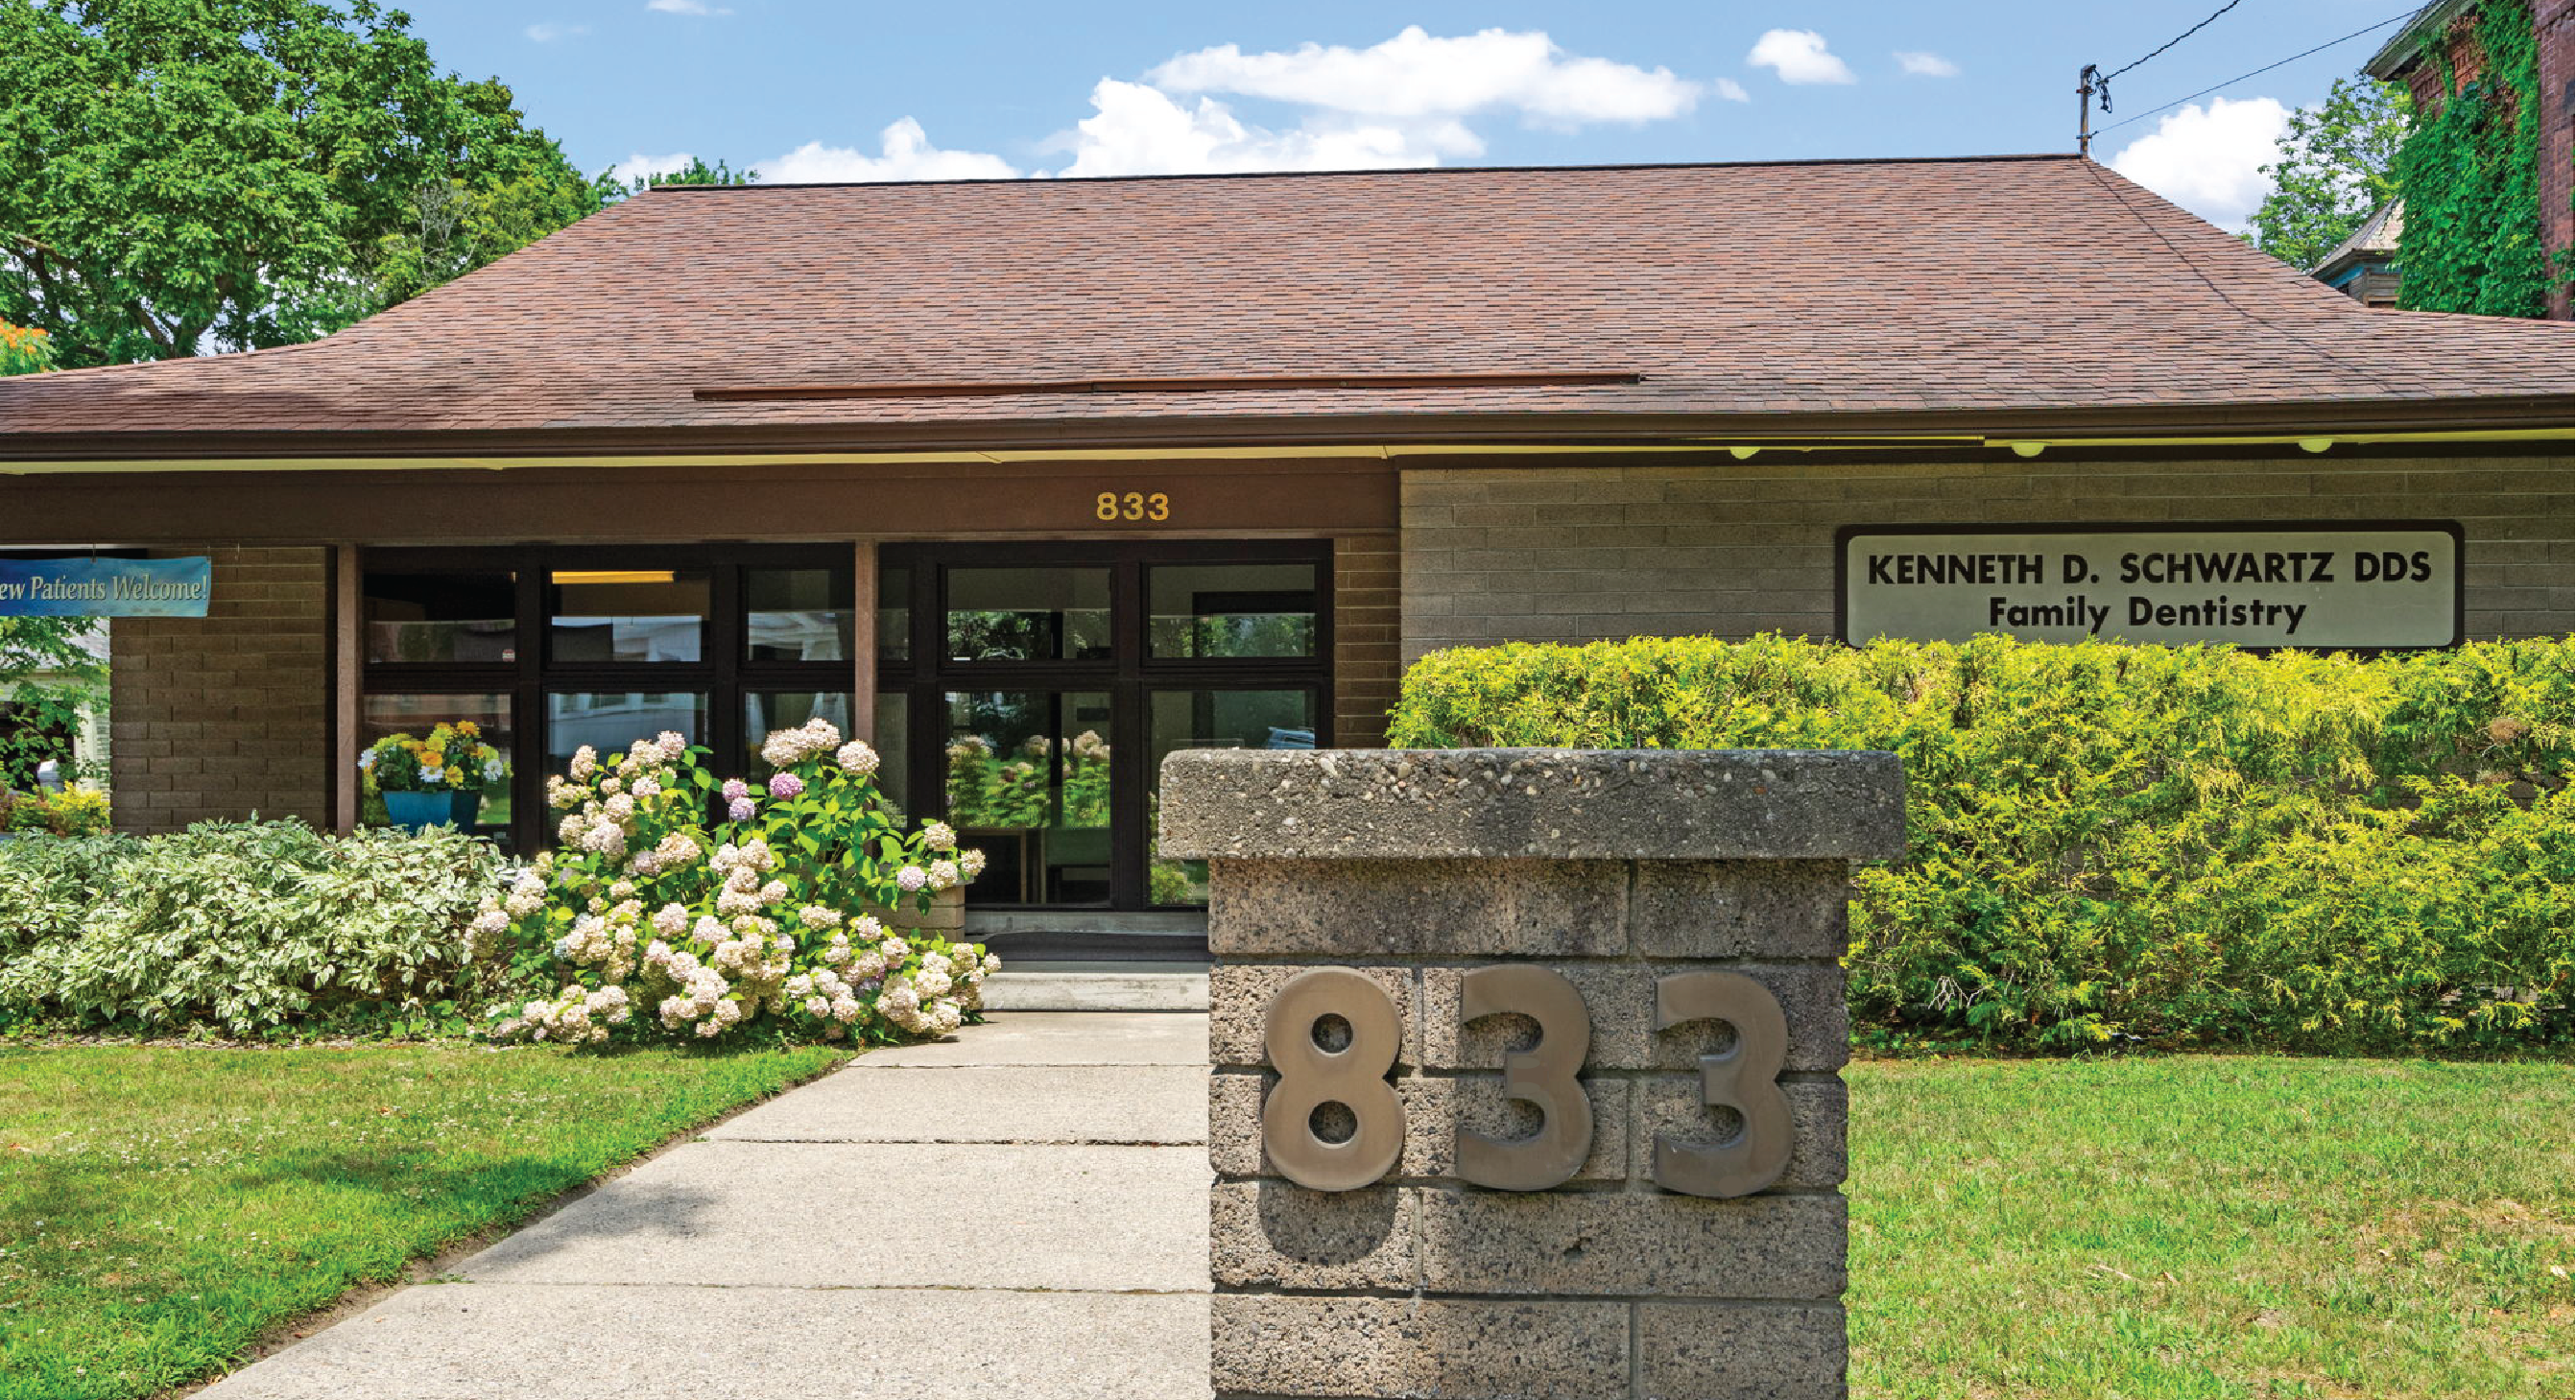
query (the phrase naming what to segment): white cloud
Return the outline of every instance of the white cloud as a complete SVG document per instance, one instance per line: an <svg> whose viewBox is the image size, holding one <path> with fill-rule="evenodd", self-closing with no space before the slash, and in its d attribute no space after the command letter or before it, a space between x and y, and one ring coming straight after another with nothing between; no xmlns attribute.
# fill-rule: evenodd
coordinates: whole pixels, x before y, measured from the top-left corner
<svg viewBox="0 0 2576 1400"><path fill-rule="evenodd" d="M1761 35L1745 60L1753 66L1774 68L1782 82L1793 84L1850 84L1857 80L1844 61L1829 52L1822 34L1806 30L1772 29Z"/></svg>
<svg viewBox="0 0 2576 1400"><path fill-rule="evenodd" d="M1103 78L1092 91L1093 114L1050 145L1073 152L1074 161L1059 173L1068 176L1415 167L1435 165L1444 157L1470 157L1483 153L1483 142L1456 120L1374 121L1326 116L1285 131L1245 123L1225 104L1206 97L1189 106L1154 86Z"/></svg>
<svg viewBox="0 0 2576 1400"><path fill-rule="evenodd" d="M650 11L687 16L724 16L733 13L730 8L709 6L701 0L647 0L646 8Z"/></svg>
<svg viewBox="0 0 2576 1400"><path fill-rule="evenodd" d="M1933 77L1956 77L1960 71L1955 63L1936 53L1925 51L1897 51L1894 55L1902 71L1908 74Z"/></svg>
<svg viewBox="0 0 2576 1400"><path fill-rule="evenodd" d="M523 32L529 40L540 43L552 42L557 39L578 36L589 32L586 25L551 22L541 22L527 25Z"/></svg>
<svg viewBox="0 0 2576 1400"><path fill-rule="evenodd" d="M1717 95L1725 100L1737 102L1747 102L1751 100L1748 92L1741 84L1730 78L1720 77L1713 81L1712 88Z"/></svg>
<svg viewBox="0 0 2576 1400"><path fill-rule="evenodd" d="M630 186L636 180L652 175L678 171L687 168L695 158L690 152L679 152L661 156L651 156L638 152L612 167L608 173L611 179L624 186Z"/></svg>
<svg viewBox="0 0 2576 1400"><path fill-rule="evenodd" d="M2223 228L2240 231L2270 186L2259 168L2276 160L2276 145L2288 126L2288 111L2271 97L2234 102L2222 97L2213 99L2206 111L2195 103L2163 117L2155 131L2132 142L2111 160L2114 170Z"/></svg>
<svg viewBox="0 0 2576 1400"><path fill-rule="evenodd" d="M1178 55L1148 72L1146 83L1169 92L1234 94L1300 104L1356 116L1405 119L1454 118L1489 110L1515 110L1532 119L1552 123L1643 122L1680 116L1695 107L1701 87L1660 67L1649 70L1605 59L1567 54L1544 33L1488 29L1460 37L1436 37L1410 25L1390 39L1363 49L1307 43L1293 51L1246 54L1232 43Z"/></svg>
<svg viewBox="0 0 2576 1400"><path fill-rule="evenodd" d="M809 183L1014 178L1020 172L998 156L977 152L942 150L932 145L920 123L907 115L881 131L879 154L872 156L847 147L828 147L816 140L756 167L764 181L775 183Z"/></svg>

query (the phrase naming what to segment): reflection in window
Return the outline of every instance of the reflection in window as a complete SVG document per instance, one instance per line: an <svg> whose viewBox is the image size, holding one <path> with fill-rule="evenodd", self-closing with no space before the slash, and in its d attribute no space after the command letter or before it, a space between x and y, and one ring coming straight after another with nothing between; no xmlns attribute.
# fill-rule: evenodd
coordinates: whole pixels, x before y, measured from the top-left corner
<svg viewBox="0 0 2576 1400"><path fill-rule="evenodd" d="M711 608L710 578L706 570L603 569L554 571L548 576L549 658L556 662L694 662L704 659L707 621Z"/></svg>
<svg viewBox="0 0 2576 1400"><path fill-rule="evenodd" d="M850 736L850 696L844 692L751 692L744 695L745 723L743 734L745 749L742 771L754 780L765 780L776 770L759 756L769 734L778 730L799 727L818 716L828 721L845 736Z"/></svg>
<svg viewBox="0 0 2576 1400"><path fill-rule="evenodd" d="M504 664L516 661L516 580L512 573L395 574L370 573L366 580L367 659L372 662Z"/></svg>
<svg viewBox="0 0 2576 1400"><path fill-rule="evenodd" d="M909 566L891 565L880 568L877 610L877 648L880 658L888 660L904 660L910 657L910 644L912 571Z"/></svg>
<svg viewBox="0 0 2576 1400"><path fill-rule="evenodd" d="M1316 568L1309 563L1161 566L1150 569L1149 654L1159 658L1303 657L1316 654Z"/></svg>
<svg viewBox="0 0 2576 1400"><path fill-rule="evenodd" d="M760 661L842 661L849 657L854 626L852 582L848 570L822 569L750 569L743 576L749 659Z"/></svg>
<svg viewBox="0 0 2576 1400"><path fill-rule="evenodd" d="M909 811L907 722L908 718L908 696L902 692L883 692L876 697L875 728L871 741L881 757L877 776L879 788L898 809Z"/></svg>
<svg viewBox="0 0 2576 1400"><path fill-rule="evenodd" d="M956 568L946 572L946 644L949 657L958 661L1104 659L1111 655L1110 576L1106 567L1059 568Z"/></svg>
<svg viewBox="0 0 2576 1400"><path fill-rule="evenodd" d="M1150 704L1149 794L1147 828L1150 840L1157 829L1159 775L1163 759L1174 751L1196 748L1313 749L1316 743L1313 691L1304 689L1282 690L1166 690L1153 693ZM1148 903L1160 905L1207 903L1206 862L1153 858L1148 864Z"/></svg>
<svg viewBox="0 0 2576 1400"><path fill-rule="evenodd" d="M361 702L358 741L361 752L395 732L426 739L438 725L469 721L478 726L480 740L499 750L514 772L521 760L510 697L505 694L447 694L383 693L366 695ZM476 820L479 833L498 838L507 850L513 811L511 783L506 776L485 786ZM361 825L388 824L382 797L361 785Z"/></svg>
<svg viewBox="0 0 2576 1400"><path fill-rule="evenodd" d="M1104 904L1109 898L1111 830L1110 700L1105 694L1061 692L950 693L946 791L949 821L987 854L988 869L975 885L976 902L986 904Z"/></svg>
<svg viewBox="0 0 2576 1400"><path fill-rule="evenodd" d="M586 744L602 754L625 751L636 739L652 739L665 730L678 732L692 745L705 739L708 698L704 693L602 692L572 692L547 695L547 773L564 773L576 749Z"/></svg>

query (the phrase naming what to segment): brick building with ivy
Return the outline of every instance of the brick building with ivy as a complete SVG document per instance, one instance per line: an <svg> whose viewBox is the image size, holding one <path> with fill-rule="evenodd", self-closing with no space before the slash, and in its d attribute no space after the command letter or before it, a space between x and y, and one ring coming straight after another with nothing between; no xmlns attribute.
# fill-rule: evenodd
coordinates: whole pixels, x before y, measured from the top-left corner
<svg viewBox="0 0 2576 1400"><path fill-rule="evenodd" d="M2425 162L2446 184L2474 176L2482 182L2531 181L2541 250L2551 260L2538 293L2549 319L2571 320L2570 257L2576 246L2576 104L2576 0L2436 0L2422 9L2363 66L2377 79L2406 84L2415 105L2417 133L2409 143L2442 141L2446 113L2491 160L2463 159L2452 153ZM2400 248L2401 261L2454 263L2468 257L2437 245L2465 237L2491 238L2494 230L2472 214L2466 235L2444 219L2427 219L2425 205L2441 192L2406 186L2400 195L2410 206L2410 244ZM2519 204L2519 189L2471 191L2477 203ZM2429 303L2412 295L2404 304L2428 309L2479 310L2502 307ZM2478 106L2476 111L2452 111L2453 99L2465 96ZM2516 274L2496 269L2489 274L2512 279ZM2425 280L2409 274L2421 294Z"/></svg>

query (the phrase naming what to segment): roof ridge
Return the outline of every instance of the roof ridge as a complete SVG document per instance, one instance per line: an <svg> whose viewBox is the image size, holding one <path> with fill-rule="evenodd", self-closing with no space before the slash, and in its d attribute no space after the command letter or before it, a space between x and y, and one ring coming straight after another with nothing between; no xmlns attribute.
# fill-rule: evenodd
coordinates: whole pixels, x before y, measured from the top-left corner
<svg viewBox="0 0 2576 1400"><path fill-rule="evenodd" d="M1200 172L1111 175L1040 175L987 178L969 177L927 180L787 181L729 185L669 183L650 186L645 193L725 193L857 187L986 185L1015 186L1150 182L1288 180L1399 176L1448 176L1512 173L1615 173L1749 168L1812 167L1902 164L1974 164L2087 160L2077 152L2030 152L1976 155L1830 157L1720 161L1632 162L1597 164L1564 164L1359 167L1317 170Z"/></svg>

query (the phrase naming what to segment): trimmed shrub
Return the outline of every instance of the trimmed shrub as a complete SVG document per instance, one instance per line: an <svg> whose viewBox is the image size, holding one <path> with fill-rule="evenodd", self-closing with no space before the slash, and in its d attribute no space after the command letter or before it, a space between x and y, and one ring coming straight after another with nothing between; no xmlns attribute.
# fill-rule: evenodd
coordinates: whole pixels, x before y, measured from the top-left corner
<svg viewBox="0 0 2576 1400"><path fill-rule="evenodd" d="M1897 751L1908 773L1908 856L1856 873L1850 968L1855 1015L1885 1030L2020 1048L2076 1048L2130 1037L2161 1045L2253 1045L2314 1050L2493 1049L2564 1042L2570 989L2570 646L2563 640L2500 643L2375 658L2193 647L1884 642L1853 648L1764 635L1747 642L1656 638L1576 647L1521 645L1433 653L1407 671L1389 742L1412 747L1841 748Z"/></svg>
<svg viewBox="0 0 2576 1400"><path fill-rule="evenodd" d="M380 1025L394 1018L462 1022L466 997L499 988L504 969L470 960L468 925L500 870L491 846L444 828L417 835L371 830L331 837L295 822L199 823L183 833L143 839L116 836L24 837L0 845L0 1014L153 1031L200 1025L247 1037L293 1022L314 1026Z"/></svg>

